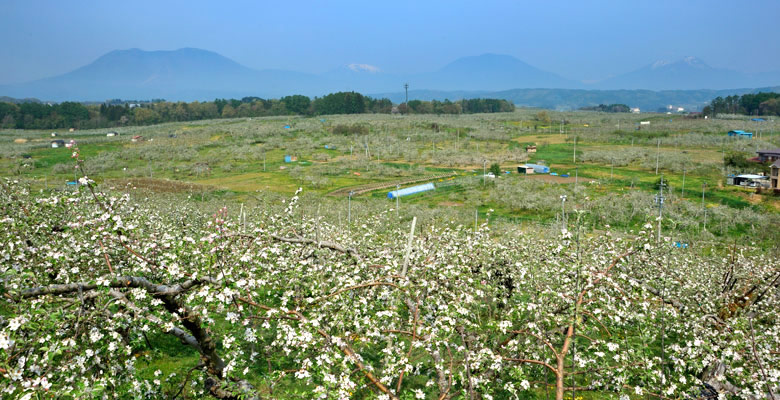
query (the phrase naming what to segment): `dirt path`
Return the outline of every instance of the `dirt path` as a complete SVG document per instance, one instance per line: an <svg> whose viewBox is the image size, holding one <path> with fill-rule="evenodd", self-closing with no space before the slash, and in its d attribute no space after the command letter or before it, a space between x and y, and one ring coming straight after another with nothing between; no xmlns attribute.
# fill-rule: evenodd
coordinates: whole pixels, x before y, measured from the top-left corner
<svg viewBox="0 0 780 400"><path fill-rule="evenodd" d="M575 183L576 178L572 176L567 177L555 176L547 174L530 174L523 177L527 179L540 180L551 183ZM583 183L593 179L587 178L582 178L579 180Z"/></svg>
<svg viewBox="0 0 780 400"><path fill-rule="evenodd" d="M422 182L457 176L455 173L446 173L448 174L443 174L424 177L391 182L383 182L343 188L338 189L329 193L330 196L347 196L351 190L355 196L372 191L381 189L394 188L398 185L405 185Z"/></svg>

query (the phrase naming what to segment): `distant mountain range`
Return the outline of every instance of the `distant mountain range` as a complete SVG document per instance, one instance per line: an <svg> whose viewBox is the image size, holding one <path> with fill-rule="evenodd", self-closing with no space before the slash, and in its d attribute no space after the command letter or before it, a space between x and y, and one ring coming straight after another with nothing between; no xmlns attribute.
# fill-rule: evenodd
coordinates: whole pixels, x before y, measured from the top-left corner
<svg viewBox="0 0 780 400"><path fill-rule="evenodd" d="M275 98L292 94L316 96L343 90L384 94L399 102L404 83L409 83L413 96L428 96L437 93L452 99L488 95L505 98L520 105L543 106L551 105L555 108L575 108L595 102L623 102L633 106L674 104L701 105L703 101L697 96L688 96L686 101L667 101L670 95L660 92L644 93L648 90L708 90L767 87L780 84L780 72L754 75L713 68L692 56L676 62L657 62L632 72L589 85L567 79L532 66L512 56L492 54L460 58L433 72L405 75L390 74L375 66L364 64L349 64L322 74L315 74L275 69L256 70L246 67L216 53L199 49L186 48L172 51L115 50L89 64L65 74L21 84L0 85L0 95L18 98L36 98L46 101L100 101L117 98L127 99L206 100L252 96ZM628 92L614 89L644 89L645 92ZM752 89L738 89L741 94ZM569 100L570 95L581 100ZM734 89L728 94L738 94ZM704 91L700 96L710 96Z"/></svg>
<svg viewBox="0 0 780 400"><path fill-rule="evenodd" d="M780 84L780 72L757 74L748 74L726 69L713 68L696 57L690 56L674 62L658 61L634 71L599 82L597 86L602 89L640 89L665 90L725 89L771 86Z"/></svg>

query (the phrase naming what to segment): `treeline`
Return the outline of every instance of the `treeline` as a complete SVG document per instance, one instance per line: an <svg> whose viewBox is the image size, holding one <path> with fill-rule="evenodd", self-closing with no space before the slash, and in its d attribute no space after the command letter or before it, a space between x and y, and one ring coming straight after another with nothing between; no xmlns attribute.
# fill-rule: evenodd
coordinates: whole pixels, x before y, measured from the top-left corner
<svg viewBox="0 0 780 400"><path fill-rule="evenodd" d="M607 105L603 104L599 104L598 106L581 107L580 110L587 111L595 111L611 113L626 113L630 112L630 107L624 104L611 104Z"/></svg>
<svg viewBox="0 0 780 400"><path fill-rule="evenodd" d="M462 114L485 113L510 112L514 111L515 107L513 103L502 99L465 99L454 102L449 100L439 101L435 100L431 101L412 100L405 104L401 104L398 108L400 113L423 114Z"/></svg>
<svg viewBox="0 0 780 400"><path fill-rule="evenodd" d="M471 99L454 102L424 101L415 100L395 107L389 99L375 99L356 92L339 92L312 99L302 95L285 96L279 99L264 99L257 97L245 97L241 99L218 99L208 102L168 102L160 100L144 103L126 102L122 104L115 100L98 105L67 102L56 104L29 103L17 104L0 102L0 128L17 129L102 128L131 125L147 125L159 123L224 118L277 116L288 115L315 115L381 113L388 114L393 112L421 114L425 113L452 114L508 112L514 110L514 105L504 100L490 99Z"/></svg>
<svg viewBox="0 0 780 400"><path fill-rule="evenodd" d="M761 92L756 94L747 94L740 96L735 95L731 96L715 98L709 105L704 107L702 111L702 115L722 114L764 115L771 116L780 115L780 93L768 92Z"/></svg>

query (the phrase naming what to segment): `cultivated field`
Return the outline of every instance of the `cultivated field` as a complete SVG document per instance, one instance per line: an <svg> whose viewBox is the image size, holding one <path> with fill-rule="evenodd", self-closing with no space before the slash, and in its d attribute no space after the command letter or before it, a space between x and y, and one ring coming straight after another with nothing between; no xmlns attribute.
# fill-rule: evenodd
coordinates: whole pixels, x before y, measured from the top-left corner
<svg viewBox="0 0 780 400"><path fill-rule="evenodd" d="M396 206L384 196L397 185L455 173L457 178L440 182L438 190L402 199L400 218L410 219L414 213L406 206L434 207L442 203L462 205L455 212L462 221L472 221L475 208L482 219L490 209L493 223L531 221L551 226L561 219L560 195L568 195L564 208L588 210L583 223L596 229L605 224L627 230L641 226L648 215L658 212L652 203L662 174L666 185L665 213L676 239L740 236L742 241L766 241L775 233L763 228L776 224L780 203L774 195L755 194L755 190L725 185L727 173L756 173L759 168L742 171L724 167L724 158L735 151L753 158L757 149L780 147L780 125L777 121L753 122L748 118L688 119L681 116L592 113L548 113L549 122L537 117L538 111L522 110L510 113L457 116L405 116L371 115L220 120L115 129L121 136L105 137L107 130L60 132L56 139L75 140L84 161L84 173L103 186L136 193L144 191L188 194L190 201L215 201L253 206L272 203L302 187L304 209L322 208L321 213L332 221L345 218L347 202L323 194L345 194L357 189L353 206L372 214ZM70 149L50 149L51 132L5 131L0 136L3 145L0 167L6 176L23 178L37 188L63 188L76 177ZM544 163L560 175L530 178L516 174L516 167L523 162ZM494 162L510 173L484 183L481 173ZM754 140L740 140L725 136L730 128L757 132ZM525 153L526 145L537 145L537 153ZM423 220L434 209L416 215ZM135 135L143 136L143 141L130 142ZM298 160L284 163L285 154ZM382 187L372 192L363 189Z"/></svg>
<svg viewBox="0 0 780 400"><path fill-rule="evenodd" d="M780 196L725 184L727 173L739 172L723 166L733 153L754 156L757 148L780 148L780 122L753 123L748 118L688 119L681 116L546 112L519 110L514 113L460 116L407 116L371 115L223 120L118 128L119 136L106 137L107 130L63 132L2 131L0 206L0 369L3 398L51 398L394 399L595 399L772 398L780 388L780 233ZM437 189L392 201L386 191L431 181ZM525 162L548 165L557 175L518 175L516 167ZM727 138L730 128L761 132L753 141ZM50 148L51 139L75 140L74 148ZM482 177L493 163L501 168L495 179ZM664 195L662 219L653 196Z"/></svg>

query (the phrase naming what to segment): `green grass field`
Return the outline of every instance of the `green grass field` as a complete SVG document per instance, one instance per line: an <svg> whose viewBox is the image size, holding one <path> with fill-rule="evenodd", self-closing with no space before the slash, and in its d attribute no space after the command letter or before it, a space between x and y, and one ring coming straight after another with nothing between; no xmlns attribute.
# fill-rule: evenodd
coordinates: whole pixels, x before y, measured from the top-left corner
<svg viewBox="0 0 780 400"><path fill-rule="evenodd" d="M535 120L535 110L519 110L513 113L460 116L418 116L358 115L329 117L326 124L317 118L287 117L222 120L118 128L119 137L105 137L105 130L61 132L57 139L76 140L86 175L119 188L131 181L136 190L186 192L192 198L242 202L269 195L290 196L298 187L322 201L340 201L321 196L334 191L376 183L392 183L437 174L456 172L462 176L481 176L483 169L496 162L509 173L484 186L479 179L459 179L434 191L402 199L402 203L429 209L445 208L460 214L464 221L473 220L474 209L480 218L513 223L554 223L560 216L559 195L569 193L569 206L603 214L595 218L631 229L653 214L651 203L662 174L674 207L670 211L687 230L701 232L704 208L720 229L710 232L717 236L743 234L756 228L757 221L778 218L780 198L769 194L756 194L754 190L726 185L726 174L757 172L724 169L724 154L734 152L754 157L756 148L780 147L778 122L766 122L763 138L752 141L729 139L724 132L746 125L741 119L702 120L662 115L623 115L589 112L551 113L552 125ZM82 172L75 171L70 148L50 149L50 131L5 131L0 134L0 167L6 177L25 178L36 188L62 188ZM545 163L555 173L577 176L576 182L550 176L545 184L516 175L516 166L524 162ZM395 207L386 197L386 189L355 198L356 204ZM335 125L367 125L368 135L342 135L330 133ZM628 207L642 207L629 217L614 218L609 215ZM599 208L600 201L619 202L613 210ZM525 153L525 145L537 145L537 153ZM130 142L133 135L144 136L143 142ZM297 156L297 161L285 163L285 155ZM652 122L636 131L637 121ZM700 193L706 182L703 204ZM293 129L281 128L289 122ZM656 157L660 164L656 175Z"/></svg>

